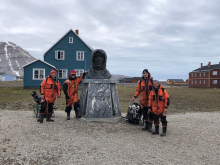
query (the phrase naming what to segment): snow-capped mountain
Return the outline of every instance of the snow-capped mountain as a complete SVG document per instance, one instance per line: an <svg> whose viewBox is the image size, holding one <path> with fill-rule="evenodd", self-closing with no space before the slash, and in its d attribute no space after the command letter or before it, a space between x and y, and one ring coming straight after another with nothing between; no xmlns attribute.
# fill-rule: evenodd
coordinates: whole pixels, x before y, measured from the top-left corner
<svg viewBox="0 0 220 165"><path fill-rule="evenodd" d="M0 72L5 73L6 73L18 76L23 76L23 70L22 66L23 66L35 60L36 59L32 56L26 51L19 46L14 43L7 41L9 42L0 42Z"/></svg>

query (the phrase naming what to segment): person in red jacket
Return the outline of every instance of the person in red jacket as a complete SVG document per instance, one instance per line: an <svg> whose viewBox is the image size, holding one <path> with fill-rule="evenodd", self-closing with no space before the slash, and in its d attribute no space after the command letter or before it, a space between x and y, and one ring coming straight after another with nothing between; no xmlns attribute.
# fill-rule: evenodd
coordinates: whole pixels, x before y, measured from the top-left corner
<svg viewBox="0 0 220 165"><path fill-rule="evenodd" d="M87 72L85 72L80 76L82 77L78 78L76 76L76 72L75 70L71 70L70 73L69 78L64 82L63 86L63 90L66 97L66 107L65 111L67 114L67 120L70 120L70 113L72 109L72 105L74 106L74 110L76 115L76 118L80 118L81 117L78 113L79 104L78 93L78 86L81 81L84 77Z"/></svg>
<svg viewBox="0 0 220 165"><path fill-rule="evenodd" d="M166 135L167 125L166 115L168 107L169 107L169 96L167 92L159 82L155 80L153 83L153 89L150 94L149 99L148 107L149 119L149 124L148 131L151 132L153 133L151 134L159 134L159 117L161 120L163 130L163 132L161 135L161 136L165 136ZM155 130L156 131L152 132L152 124L154 120Z"/></svg>
<svg viewBox="0 0 220 165"><path fill-rule="evenodd" d="M142 73L142 79L138 82L134 96L131 100L134 101L140 94L140 98L141 110L143 114L143 118L145 123L144 129L143 127L142 130L148 130L148 126L149 120L148 111L147 106L148 108L148 103L149 95L152 89L153 83L153 78L152 80L151 75L148 70L149 69L144 69Z"/></svg>
<svg viewBox="0 0 220 165"><path fill-rule="evenodd" d="M40 119L37 120L38 122L43 123L43 120L46 114L47 119L46 120L46 121L51 122L55 121L51 119L53 109L53 105L56 98L57 96L59 101L61 93L61 88L60 84L56 79L56 72L53 70L51 70L50 75L49 74L47 78L45 78L41 84L40 90L41 96L41 102Z"/></svg>

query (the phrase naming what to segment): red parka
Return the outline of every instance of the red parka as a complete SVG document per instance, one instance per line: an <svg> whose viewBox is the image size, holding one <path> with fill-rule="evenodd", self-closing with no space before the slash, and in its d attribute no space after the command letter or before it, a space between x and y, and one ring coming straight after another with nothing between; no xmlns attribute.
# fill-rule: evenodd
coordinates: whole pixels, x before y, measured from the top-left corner
<svg viewBox="0 0 220 165"><path fill-rule="evenodd" d="M148 109L151 109L154 113L158 115L162 113L164 109L169 107L169 96L167 92L163 87L162 84L160 84L158 89L158 93L156 94L155 90L152 90L149 96L148 107Z"/></svg>

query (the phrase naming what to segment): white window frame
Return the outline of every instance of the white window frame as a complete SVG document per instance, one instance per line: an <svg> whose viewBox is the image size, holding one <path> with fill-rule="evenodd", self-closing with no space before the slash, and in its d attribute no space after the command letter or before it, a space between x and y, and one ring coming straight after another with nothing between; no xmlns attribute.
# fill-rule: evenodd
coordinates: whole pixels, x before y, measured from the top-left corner
<svg viewBox="0 0 220 165"><path fill-rule="evenodd" d="M80 77L83 72L84 74L84 69L75 69L76 73L76 77Z"/></svg>
<svg viewBox="0 0 220 165"><path fill-rule="evenodd" d="M218 80L212 80L212 84L218 84Z"/></svg>
<svg viewBox="0 0 220 165"><path fill-rule="evenodd" d="M84 51L77 51L76 54L76 60L79 61L84 61ZM80 54L80 58L78 58L78 53L80 53L79 56ZM82 53L82 54L81 55L81 53Z"/></svg>
<svg viewBox="0 0 220 165"><path fill-rule="evenodd" d="M197 80L195 80L195 84L197 84Z"/></svg>
<svg viewBox="0 0 220 165"><path fill-rule="evenodd" d="M63 50L58 50L56 51L55 52L55 59L58 60L65 60L65 51ZM58 59L58 52L63 53L63 58L61 59L62 58Z"/></svg>
<svg viewBox="0 0 220 165"><path fill-rule="evenodd" d="M43 80L45 77L45 69L41 68L33 68L33 78L32 76L33 80ZM44 74L42 79L41 77L40 79L40 70L43 70L43 74ZM35 78L35 71L38 70L38 78Z"/></svg>
<svg viewBox="0 0 220 165"><path fill-rule="evenodd" d="M197 77L196 73L195 72L195 77Z"/></svg>
<svg viewBox="0 0 220 165"><path fill-rule="evenodd" d="M191 83L193 84L193 79Z"/></svg>
<svg viewBox="0 0 220 165"><path fill-rule="evenodd" d="M205 80L203 80L203 84L205 84Z"/></svg>
<svg viewBox="0 0 220 165"><path fill-rule="evenodd" d="M201 78L201 74L200 72L200 76Z"/></svg>
<svg viewBox="0 0 220 165"><path fill-rule="evenodd" d="M193 74L192 72L192 76L193 78Z"/></svg>
<svg viewBox="0 0 220 165"><path fill-rule="evenodd" d="M204 71L203 76L205 76L206 72L205 73Z"/></svg>
<svg viewBox="0 0 220 165"><path fill-rule="evenodd" d="M67 69L59 69L58 74L58 78L61 79L67 79L67 75L68 71ZM64 77L63 72L64 71L66 71L66 75ZM60 71L62 71L62 77L60 77Z"/></svg>
<svg viewBox="0 0 220 165"><path fill-rule="evenodd" d="M69 43L73 43L73 37L69 37Z"/></svg>
<svg viewBox="0 0 220 165"><path fill-rule="evenodd" d="M218 74L217 71L212 71L212 75L217 75Z"/></svg>
<svg viewBox="0 0 220 165"><path fill-rule="evenodd" d="M199 80L199 84L201 85L201 80Z"/></svg>

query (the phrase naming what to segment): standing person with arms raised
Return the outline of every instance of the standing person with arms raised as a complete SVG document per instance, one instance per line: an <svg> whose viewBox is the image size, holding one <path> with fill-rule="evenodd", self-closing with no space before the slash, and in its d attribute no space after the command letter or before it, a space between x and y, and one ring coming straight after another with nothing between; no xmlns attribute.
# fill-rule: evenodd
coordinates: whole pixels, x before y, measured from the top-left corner
<svg viewBox="0 0 220 165"><path fill-rule="evenodd" d="M140 94L140 98L141 110L143 114L143 117L145 125L143 129L142 127L142 130L148 130L148 126L149 120L148 115L148 111L147 106L148 108L148 103L149 95L152 89L153 81L152 77L151 79L151 75L148 70L149 69L144 69L142 73L142 79L138 81L137 88L136 86L136 91L133 98L130 100L134 101Z"/></svg>
<svg viewBox="0 0 220 165"><path fill-rule="evenodd" d="M38 122L43 123L43 120L46 114L47 119L46 120L46 121L51 122L55 121L51 119L52 114L53 110L54 101L55 101L57 96L58 100L59 101L61 94L61 88L60 84L56 79L56 71L52 70L51 69L50 76L49 74L47 78L45 78L41 84L40 88L41 98L41 102L40 119L37 120Z"/></svg>
<svg viewBox="0 0 220 165"><path fill-rule="evenodd" d="M80 118L82 116L79 116L78 111L79 107L78 90L78 86L81 81L84 77L87 72L85 72L80 76L82 77L78 78L76 76L76 72L75 70L71 70L70 73L69 78L64 82L63 86L63 90L66 97L66 107L65 111L67 114L67 120L70 120L70 113L72 109L72 105L74 106L74 110L76 115L76 118Z"/></svg>

